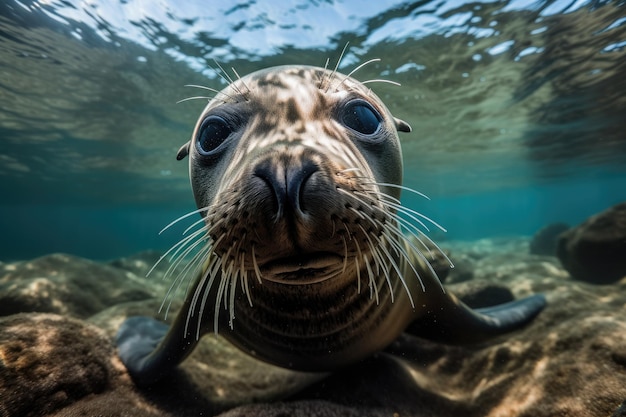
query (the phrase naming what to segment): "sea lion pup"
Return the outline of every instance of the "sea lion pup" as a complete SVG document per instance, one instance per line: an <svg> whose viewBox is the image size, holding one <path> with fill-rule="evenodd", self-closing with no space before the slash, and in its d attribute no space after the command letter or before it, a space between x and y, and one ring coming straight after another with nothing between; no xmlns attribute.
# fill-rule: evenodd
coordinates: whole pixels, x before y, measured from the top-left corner
<svg viewBox="0 0 626 417"><path fill-rule="evenodd" d="M190 141L179 150L178 159L189 156L191 185L204 226L176 249L180 260L194 247L207 242L189 264L200 269L171 328L149 317L132 317L123 323L116 337L120 356L136 383L151 384L166 375L190 353L202 335L218 331L235 346L261 360L293 370L327 372L358 361L386 347L405 330L420 337L455 344L483 342L528 323L546 304L541 294L483 310L472 310L444 289L427 261L429 243L412 222L427 221L420 214L401 206L402 156L397 132L410 132L409 124L393 117L383 103L364 84L335 71L309 66L279 66L259 71L237 80L216 95L201 114Z"/></svg>

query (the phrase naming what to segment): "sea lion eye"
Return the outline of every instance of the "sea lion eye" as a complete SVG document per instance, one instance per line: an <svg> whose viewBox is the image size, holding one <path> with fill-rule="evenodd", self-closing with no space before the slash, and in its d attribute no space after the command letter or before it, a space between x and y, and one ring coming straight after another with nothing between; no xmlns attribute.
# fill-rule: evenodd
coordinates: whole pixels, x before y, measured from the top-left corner
<svg viewBox="0 0 626 417"><path fill-rule="evenodd" d="M208 155L214 151L229 137L232 132L232 130L223 118L216 116L210 116L203 121L198 132L196 144L199 153L203 155Z"/></svg>
<svg viewBox="0 0 626 417"><path fill-rule="evenodd" d="M364 101L360 100L356 100L347 104L344 108L342 118L342 122L348 127L362 134L370 135L376 132L380 127L382 117L371 106Z"/></svg>

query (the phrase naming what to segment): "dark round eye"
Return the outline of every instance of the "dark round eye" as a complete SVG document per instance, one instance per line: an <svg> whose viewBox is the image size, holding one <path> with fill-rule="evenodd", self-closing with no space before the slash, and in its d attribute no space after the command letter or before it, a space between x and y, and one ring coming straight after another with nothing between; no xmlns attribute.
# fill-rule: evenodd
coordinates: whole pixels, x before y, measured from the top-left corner
<svg viewBox="0 0 626 417"><path fill-rule="evenodd" d="M369 135L374 133L379 129L381 122L381 116L369 105L365 101L355 100L355 101L348 103L343 110L342 120L345 125L354 130L363 134Z"/></svg>
<svg viewBox="0 0 626 417"><path fill-rule="evenodd" d="M229 136L232 132L232 130L226 122L225 120L218 116L210 116L203 121L198 132L196 144L199 152L204 155L210 154L218 148Z"/></svg>

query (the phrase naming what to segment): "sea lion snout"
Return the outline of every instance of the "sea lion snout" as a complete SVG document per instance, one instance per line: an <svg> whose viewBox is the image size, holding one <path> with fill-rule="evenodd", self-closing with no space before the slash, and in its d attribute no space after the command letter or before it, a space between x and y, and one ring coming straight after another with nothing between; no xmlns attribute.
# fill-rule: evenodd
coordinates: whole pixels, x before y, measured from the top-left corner
<svg viewBox="0 0 626 417"><path fill-rule="evenodd" d="M270 196L275 209L275 217L278 222L283 218L302 218L314 208L308 201L318 190L319 182L311 178L321 171L319 165L310 159L298 160L291 159L277 163L267 160L255 168L253 175L262 180L266 189L265 192Z"/></svg>

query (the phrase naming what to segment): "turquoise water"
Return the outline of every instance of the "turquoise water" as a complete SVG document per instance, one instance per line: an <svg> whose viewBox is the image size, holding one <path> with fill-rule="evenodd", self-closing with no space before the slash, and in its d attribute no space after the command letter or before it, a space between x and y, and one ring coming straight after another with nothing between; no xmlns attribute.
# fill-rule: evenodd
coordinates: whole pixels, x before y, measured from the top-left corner
<svg viewBox="0 0 626 417"><path fill-rule="evenodd" d="M338 68L346 73L369 58L382 59L356 73L358 79L387 78L403 85L370 84L395 115L411 123L414 132L402 136L405 165L405 184L430 196L430 201L405 198L405 203L438 221L447 229L447 239L464 239L508 235L528 235L554 220L574 224L626 198L626 9L623 2L571 1L485 1L361 2L355 1L243 2L207 7L207 2L91 1L5 1L0 6L0 260L24 259L59 251L99 259L108 259L147 249L170 247L183 229L158 235L158 231L175 218L195 208L187 175L187 161L175 161L176 150L188 139L204 101L176 102L193 94L184 84L201 84L220 88L224 85L211 68L216 60L225 68L235 67L241 75L264 67L283 64L335 65L345 44L350 45Z"/></svg>

